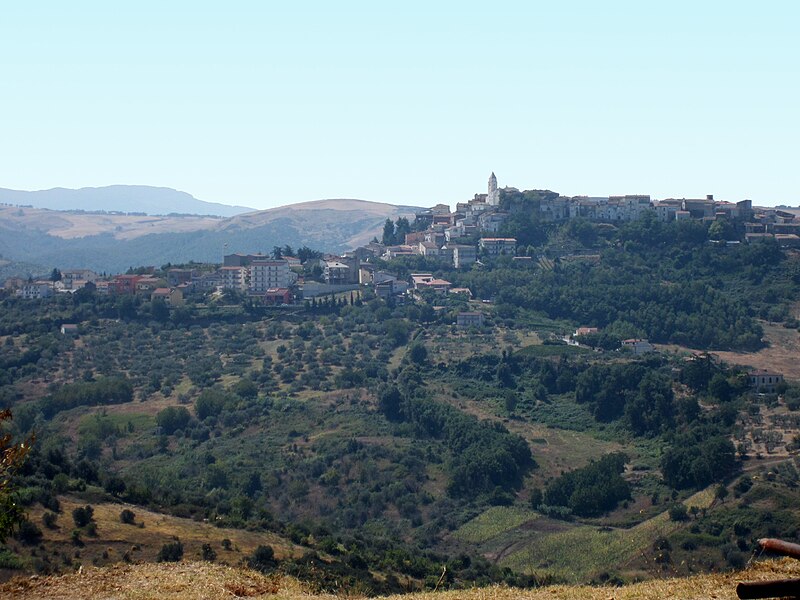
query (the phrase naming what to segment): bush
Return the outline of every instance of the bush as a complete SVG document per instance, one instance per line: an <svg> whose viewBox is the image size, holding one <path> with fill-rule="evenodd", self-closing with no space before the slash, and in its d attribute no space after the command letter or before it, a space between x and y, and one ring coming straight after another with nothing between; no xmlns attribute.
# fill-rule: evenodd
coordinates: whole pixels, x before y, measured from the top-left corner
<svg viewBox="0 0 800 600"><path fill-rule="evenodd" d="M171 435L180 429L184 429L188 424L191 418L190 414L186 408L181 406L178 407L170 406L159 412L156 416L157 423L166 435Z"/></svg>
<svg viewBox="0 0 800 600"><path fill-rule="evenodd" d="M206 543L202 545L202 556L203 560L210 561L214 561L217 555L215 551L210 544Z"/></svg>
<svg viewBox="0 0 800 600"><path fill-rule="evenodd" d="M42 539L42 531L32 522L26 519L21 522L16 536L22 543L32 545L36 544Z"/></svg>
<svg viewBox="0 0 800 600"><path fill-rule="evenodd" d="M42 521L45 526L49 529L56 529L57 527L56 522L58 515L52 512L45 512L42 517Z"/></svg>
<svg viewBox="0 0 800 600"><path fill-rule="evenodd" d="M135 524L135 513L128 509L123 509L120 514L120 521L125 524Z"/></svg>
<svg viewBox="0 0 800 600"><path fill-rule="evenodd" d="M669 516L672 521L680 522L688 520L688 514L687 509L685 505L681 503L676 503L670 507L669 512Z"/></svg>
<svg viewBox="0 0 800 600"><path fill-rule="evenodd" d="M182 559L184 550L181 541L176 539L176 541L164 544L158 554L157 559L158 562L176 562Z"/></svg>
<svg viewBox="0 0 800 600"><path fill-rule="evenodd" d="M84 507L79 507L73 510L72 513L73 520L77 528L83 527L87 525L92 521L93 517L93 508L91 505L87 505Z"/></svg>
<svg viewBox="0 0 800 600"><path fill-rule="evenodd" d="M276 562L274 558L274 552L272 547L268 545L260 545L249 559L247 564L253 569L261 571L270 571L276 566Z"/></svg>

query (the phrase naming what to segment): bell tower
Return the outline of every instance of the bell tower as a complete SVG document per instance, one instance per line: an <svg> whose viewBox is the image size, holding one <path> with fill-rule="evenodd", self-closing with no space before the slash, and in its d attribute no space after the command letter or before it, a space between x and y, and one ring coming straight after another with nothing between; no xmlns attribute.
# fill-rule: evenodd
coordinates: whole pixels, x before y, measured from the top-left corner
<svg viewBox="0 0 800 600"><path fill-rule="evenodd" d="M499 205L499 193L497 183L497 179L494 172L492 172L488 182L488 191L486 203L495 206Z"/></svg>

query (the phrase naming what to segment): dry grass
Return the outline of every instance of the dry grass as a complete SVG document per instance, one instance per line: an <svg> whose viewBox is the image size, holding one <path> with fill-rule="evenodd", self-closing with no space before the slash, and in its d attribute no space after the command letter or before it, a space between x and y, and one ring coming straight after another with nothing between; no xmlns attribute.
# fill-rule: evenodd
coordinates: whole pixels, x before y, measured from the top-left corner
<svg viewBox="0 0 800 600"><path fill-rule="evenodd" d="M278 558L299 557L302 553L299 548L275 534L217 527L212 524L153 512L137 506L109 503L93 503L94 519L97 525L98 537L82 536L85 547L80 548L83 563L88 565L90 557L97 557L105 550L109 555L106 564L120 561L126 550L132 560L154 560L162 545L178 537L183 544L186 559L195 559L202 556L202 544L210 544L217 554L219 561L229 564L236 564L249 555L260 545L272 545ZM74 509L87 503L70 497L60 497L62 512L57 521L59 528L54 530L42 528L45 543L52 548L73 549L70 539L73 528L71 513ZM136 525L122 524L119 514L125 508L132 510L136 516ZM42 507L37 507L28 515L33 522L41 523ZM224 549L221 542L225 539L231 540L231 550Z"/></svg>
<svg viewBox="0 0 800 600"><path fill-rule="evenodd" d="M0 207L0 220L13 227L45 231L50 235L66 239L71 239L107 233L113 234L116 239L130 239L154 233L188 232L216 228L221 220L217 218L195 216L187 217L141 216L89 214L81 214L30 208Z"/></svg>
<svg viewBox="0 0 800 600"><path fill-rule="evenodd" d="M519 435L532 446L532 451L539 466L532 474L532 480L539 484L566 471L582 467L598 457L608 453L626 450L623 446L616 442L597 439L589 433L563 429L557 429L532 421L503 418L494 413L484 402L463 398L453 399L443 388L440 399L481 420L501 421L508 430Z"/></svg>
<svg viewBox="0 0 800 600"><path fill-rule="evenodd" d="M279 600L354 598L358 594L348 593L337 596L314 596L301 584L289 578L267 576L245 569L230 568L210 563L116 565L101 569L89 568L77 573L61 576L17 578L0 586L0 597L27 600L85 599L89 600L114 599L125 600L164 599L198 600L228 598L267 598ZM620 587L555 586L530 590L522 590L500 586L448 592L426 592L390 597L386 600L610 600L663 600L673 598L688 599L736 599L735 589L738 582L793 577L800 577L800 562L790 559L754 563L744 571L725 574L698 575L694 577L656 580Z"/></svg>
<svg viewBox="0 0 800 600"><path fill-rule="evenodd" d="M796 360L800 352L800 332L795 329L788 329L779 324L761 322L764 332L764 339L768 342L768 346L756 352L742 352L712 351L712 355L729 364L760 369L775 370L783 374L789 380L800 380L800 361ZM673 345L659 345L660 349L679 352L691 352L691 349Z"/></svg>

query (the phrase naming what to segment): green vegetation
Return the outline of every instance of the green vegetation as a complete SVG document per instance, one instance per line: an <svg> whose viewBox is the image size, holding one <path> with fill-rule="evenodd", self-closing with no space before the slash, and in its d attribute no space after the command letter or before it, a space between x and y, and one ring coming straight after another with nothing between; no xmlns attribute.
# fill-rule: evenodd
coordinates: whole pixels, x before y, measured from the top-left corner
<svg viewBox="0 0 800 600"><path fill-rule="evenodd" d="M585 467L565 473L548 485L543 494L542 503L538 507L543 510L542 506L553 507L567 507L572 514L585 517L598 516L615 508L622 501L631 498L631 487L621 476L628 457L621 453L607 455Z"/></svg>
<svg viewBox="0 0 800 600"><path fill-rule="evenodd" d="M20 440L35 430L39 440L14 480L19 505L39 516L19 531L7 563L45 572L75 567L74 557L31 552L61 530L77 552L89 553L116 526L128 535L148 527L140 515L156 511L200 523L272 536L236 556L234 547L189 538L159 538L149 559L178 560L183 549L204 560L247 561L256 568L314 578L323 590L358 583L378 592L402 591L405 579L433 588L448 567L439 588L498 582L528 585L540 578L589 578L603 574L635 577L658 557L659 570L734 566L758 534L796 535L798 469L791 462L776 462L793 442L774 431L797 423L800 393L792 384L767 397L752 394L744 369L724 365L710 355L655 353L639 356L618 348L622 339L641 336L696 348L754 349L762 345L759 319L785 321L800 284L796 263L774 245L710 246L705 228L695 223L669 225L650 220L608 228L577 221L564 226L538 224L516 212L506 227L540 260L528 266L484 256L483 266L456 272L421 256L378 264L400 274L425 267L491 303L427 294L404 302L378 300L367 289L351 296L317 299L285 311L271 311L237 295L194 294L180 310L153 306L134 297L102 297L87 293L35 303L0 297L0 406L15 411L8 432ZM458 311L481 310L486 326L465 330L454 325ZM753 440L769 438L778 457L761 471ZM580 325L603 328L575 347L561 339ZM101 526L91 510L117 501L131 504L136 511L117 505ZM80 324L78 340L56 333L65 321ZM568 253L591 250L600 261L570 261ZM536 200L536 194L523 194L508 205L514 210ZM406 223L392 222L385 233L395 238L406 230ZM103 565L116 559L96 552L91 561ZM278 540L300 548L296 554L283 553Z"/></svg>

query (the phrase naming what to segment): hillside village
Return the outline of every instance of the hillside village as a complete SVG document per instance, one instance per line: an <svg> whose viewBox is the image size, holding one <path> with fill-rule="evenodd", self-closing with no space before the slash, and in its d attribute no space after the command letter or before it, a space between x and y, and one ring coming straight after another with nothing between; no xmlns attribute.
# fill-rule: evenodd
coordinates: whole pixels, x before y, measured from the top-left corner
<svg viewBox="0 0 800 600"><path fill-rule="evenodd" d="M231 290L269 306L286 306L321 296L355 290L362 286L370 286L379 297L402 296L428 289L441 293L470 293L465 289L453 289L450 282L427 273L413 273L404 278L376 267L376 260L388 261L399 257L420 256L443 268L469 269L500 256L523 262L539 258L534 248L519 244L515 237L504 235L509 218L516 212L532 210L531 220L541 223L558 223L579 220L611 226L640 219L649 213L661 221L693 220L716 223L719 243L738 243L773 238L784 248L800 248L800 222L794 213L776 208L757 208L749 199L734 203L716 200L711 194L705 198L652 200L649 195L594 197L583 196L567 197L548 191L523 192L513 187L498 188L496 175L491 173L486 194L476 194L470 201L457 203L455 211L444 203L416 213L413 223L402 217L395 224L388 220L384 228L383 238L339 255L324 255L306 248L302 256L294 256L291 247L277 248L271 253L225 254L220 265L193 265L189 268L140 268L133 272L106 276L87 269L54 270L50 278L8 278L3 285L6 290L23 299L41 299L60 293L67 294L84 290L103 295L134 295L146 300L162 300L169 308L183 305L185 297L195 291L209 292ZM597 256L564 252L558 259L597 260Z"/></svg>
<svg viewBox="0 0 800 600"><path fill-rule="evenodd" d="M540 581L627 581L672 572L685 574L743 565L757 535L796 536L800 392L792 354L799 345L797 301L800 278L799 230L792 212L705 199L655 202L645 196L564 199L551 192L499 188L493 175L486 192L451 209L442 205L386 220L380 238L337 256L302 247L276 246L269 252L221 252L221 262L140 266L112 276L88 269L56 268L42 280L8 280L3 295L4 396L20 440L33 428L48 435L23 484L32 524L9 551L17 570L56 572L84 565L159 560L159 546L171 546L161 514L169 514L172 535L186 543L185 557L218 556L221 563L238 564L265 542L276 547L263 569L279 568L313 581L321 578L283 539L324 556L325 564L384 593L403 589L402 580L372 576L384 572L433 588L441 575L441 556L423 553L424 563L409 560L421 548L451 556L449 587L496 582L528 586ZM85 504L97 509L94 526L68 525L70 514ZM121 520L119 500L136 509L136 526ZM271 537L239 544L239 531ZM68 456L50 452L62 433ZM566 550L577 543L593 548L582 557ZM38 551L38 536L61 553ZM768 496L780 483L783 496ZM209 537L194 538L198 525Z"/></svg>

